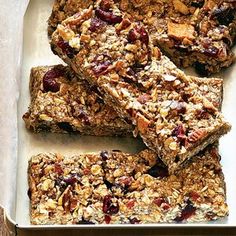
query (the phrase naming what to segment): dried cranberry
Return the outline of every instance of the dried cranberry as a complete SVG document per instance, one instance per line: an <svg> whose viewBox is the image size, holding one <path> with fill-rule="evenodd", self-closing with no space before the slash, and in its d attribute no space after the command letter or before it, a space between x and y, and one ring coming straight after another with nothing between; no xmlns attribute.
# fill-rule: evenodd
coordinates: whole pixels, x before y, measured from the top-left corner
<svg viewBox="0 0 236 236"><path fill-rule="evenodd" d="M131 177L125 176L123 176L119 178L119 183L122 185L127 187L130 186L133 180L133 178Z"/></svg>
<svg viewBox="0 0 236 236"><path fill-rule="evenodd" d="M68 185L74 185L77 181L78 183L78 180L76 176L74 175L70 176L72 177L64 178L63 181Z"/></svg>
<svg viewBox="0 0 236 236"><path fill-rule="evenodd" d="M197 110L196 115L197 118L200 119L208 119L210 114L204 109L200 109L202 110Z"/></svg>
<svg viewBox="0 0 236 236"><path fill-rule="evenodd" d="M62 40L58 42L57 45L62 51L64 53L71 59L73 58L75 54L75 50L70 46L68 42Z"/></svg>
<svg viewBox="0 0 236 236"><path fill-rule="evenodd" d="M147 45L148 45L149 41L149 36L146 30L143 26L139 26L139 25L137 26L133 29L130 30L128 34L128 41L131 43L136 42L134 41L139 40L143 43Z"/></svg>
<svg viewBox="0 0 236 236"><path fill-rule="evenodd" d="M121 16L117 16L112 13L114 12L106 11L105 11L101 9L96 9L95 11L95 15L100 19L110 24L114 24L119 23L122 21L122 17Z"/></svg>
<svg viewBox="0 0 236 236"><path fill-rule="evenodd" d="M109 10L111 7L111 2L112 4L111 0L102 0L100 4L100 8L105 11L109 11Z"/></svg>
<svg viewBox="0 0 236 236"><path fill-rule="evenodd" d="M175 220L177 222L181 222L185 220L186 220L195 214L196 209L192 204L190 201L188 201L186 206L185 207L182 211L180 216L176 217Z"/></svg>
<svg viewBox="0 0 236 236"><path fill-rule="evenodd" d="M203 0L194 0L191 2L191 6L198 8L202 8L204 4L205 1Z"/></svg>
<svg viewBox="0 0 236 236"><path fill-rule="evenodd" d="M91 21L89 29L91 32L95 32L102 29L106 24L105 22L100 19L96 18L92 18Z"/></svg>
<svg viewBox="0 0 236 236"><path fill-rule="evenodd" d="M234 19L235 17L235 10L228 7L223 6L219 8L214 10L212 13L212 17L218 19L216 20L220 23L219 24L228 26Z"/></svg>
<svg viewBox="0 0 236 236"><path fill-rule="evenodd" d="M106 161L108 159L109 155L107 151L103 151L100 153L100 157L101 156L103 161Z"/></svg>
<svg viewBox="0 0 236 236"><path fill-rule="evenodd" d="M104 219L106 224L109 224L111 220L111 217L109 215L105 215L105 219Z"/></svg>
<svg viewBox="0 0 236 236"><path fill-rule="evenodd" d="M219 49L214 46L211 45L211 46L206 47L204 50L204 54L210 57L216 57L218 55Z"/></svg>
<svg viewBox="0 0 236 236"><path fill-rule="evenodd" d="M135 204L135 200L130 200L126 205L129 209L133 208Z"/></svg>
<svg viewBox="0 0 236 236"><path fill-rule="evenodd" d="M155 165L151 168L149 169L147 173L153 177L156 178L160 177L161 178L167 177L169 176L168 169L167 167L160 165L157 164Z"/></svg>
<svg viewBox="0 0 236 236"><path fill-rule="evenodd" d="M63 170L60 164L56 163L54 165L54 171L59 175L63 174L64 171Z"/></svg>
<svg viewBox="0 0 236 236"><path fill-rule="evenodd" d="M51 91L52 92L58 92L60 89L60 84L54 79L64 75L63 71L56 68L55 68L51 70L50 70L44 75L43 80L43 88L45 92Z"/></svg>
<svg viewBox="0 0 236 236"><path fill-rule="evenodd" d="M193 191L189 192L189 197L194 201L196 201L200 196L197 192Z"/></svg>
<svg viewBox="0 0 236 236"><path fill-rule="evenodd" d="M71 125L67 122L60 122L57 124L59 128L67 132L73 132L73 129Z"/></svg>
<svg viewBox="0 0 236 236"><path fill-rule="evenodd" d="M165 203L166 202L164 198L162 197L158 197L160 198L155 198L153 201L156 205L160 207L162 203Z"/></svg>
<svg viewBox="0 0 236 236"><path fill-rule="evenodd" d="M138 224L142 221L138 220L135 216L134 218L130 218L129 220L131 224Z"/></svg>
<svg viewBox="0 0 236 236"><path fill-rule="evenodd" d="M111 62L107 60L107 61L100 62L94 63L93 67L92 69L95 75L98 76L106 71L107 69L111 64Z"/></svg>
<svg viewBox="0 0 236 236"><path fill-rule="evenodd" d="M178 141L182 144L180 145L185 145L185 142L187 138L186 134L186 130L185 129L183 126L183 124L180 124L175 128L174 129L172 132L172 135L177 137Z"/></svg>
<svg viewBox="0 0 236 236"><path fill-rule="evenodd" d="M119 210L119 207L118 202L115 206L114 203L112 201L112 196L108 195L107 194L104 198L103 203L103 212L110 215L115 214L117 214Z"/></svg>

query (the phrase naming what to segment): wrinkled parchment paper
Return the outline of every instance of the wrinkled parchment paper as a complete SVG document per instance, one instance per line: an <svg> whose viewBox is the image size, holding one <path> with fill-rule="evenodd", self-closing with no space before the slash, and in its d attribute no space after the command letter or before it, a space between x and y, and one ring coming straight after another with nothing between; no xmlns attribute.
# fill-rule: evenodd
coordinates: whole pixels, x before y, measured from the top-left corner
<svg viewBox="0 0 236 236"><path fill-rule="evenodd" d="M0 204L4 206L9 212L13 214L15 206L13 205L15 194L11 194L16 191L15 181L16 183L17 145L17 101L19 94L19 81L21 66L21 58L23 34L22 34L24 14L29 0L0 0L0 75L0 92L1 96L0 103L0 192Z"/></svg>

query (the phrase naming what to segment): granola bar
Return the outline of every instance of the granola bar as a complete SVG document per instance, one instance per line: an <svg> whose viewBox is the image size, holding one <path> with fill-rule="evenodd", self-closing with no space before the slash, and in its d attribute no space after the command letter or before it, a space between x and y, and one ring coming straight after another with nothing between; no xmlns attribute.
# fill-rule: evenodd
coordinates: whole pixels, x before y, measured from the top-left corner
<svg viewBox="0 0 236 236"><path fill-rule="evenodd" d="M32 68L30 78L30 86L31 102L28 113L27 111L23 117L27 128L35 132L45 131L66 133L75 132L87 135L95 135L99 136L108 135L126 135L132 132L133 128L131 124L129 124L118 116L114 109L104 103L97 93L96 88L91 86L84 80L78 79L72 71L68 67L61 65L54 66L41 66Z"/></svg>
<svg viewBox="0 0 236 236"><path fill-rule="evenodd" d="M234 55L232 51L232 47L235 43L236 29L236 6L234 1L206 0L179 0L161 1L143 0L139 1L135 0L120 0L116 2L118 7L122 10L128 13L137 20L141 21L146 25L154 44L159 45L162 49L177 65L185 67L193 65L199 73L204 75L217 72L222 68L231 65L234 60ZM55 0L53 7L52 13L49 19L48 28L49 37L54 32L58 24L70 16L94 4L95 1L91 0L84 1L78 0L65 1L63 0Z"/></svg>
<svg viewBox="0 0 236 236"><path fill-rule="evenodd" d="M77 74L88 80L92 85L97 86L107 103L115 108L118 113L125 118L129 118L136 127L135 135L139 134L148 147L155 151L172 172L208 145L214 142L221 136L230 130L230 126L210 101L201 95L196 84L172 63L166 56L162 55L159 49L151 44L148 33L143 25L139 22L133 22L111 2L107 5L102 1L98 6L89 8L68 18L59 25L53 34L51 44L53 51L75 70Z"/></svg>
<svg viewBox="0 0 236 236"><path fill-rule="evenodd" d="M198 155L197 160L175 175L169 175L167 169L157 157L155 153L147 149L137 154L128 154L117 151L104 151L99 154L84 154L71 157L65 157L59 154L40 154L32 157L29 163L28 174L31 220L31 224L116 224L120 223L124 224L185 222L203 222L225 217L228 213L225 195L225 188L224 179L219 160L219 155L215 147L209 147L205 152Z"/></svg>
<svg viewBox="0 0 236 236"><path fill-rule="evenodd" d="M32 68L30 78L30 85L31 103L28 112L25 113L23 117L27 128L36 132L44 131L57 132L67 132L76 131L82 134L105 135L110 135L127 134L132 132L132 126L128 124L124 120L120 119L114 109L104 104L103 102L95 92L91 91L88 83L84 80L75 77L75 73L66 66L60 65L56 65L54 66L41 66ZM218 107L221 103L222 99L223 82L222 79L212 78L213 79L204 78L190 77L198 84L201 94L213 102L214 106ZM51 80L52 88L56 87L55 83L60 83L60 90L48 91L45 79L48 75L52 75ZM75 105L79 106L80 110L76 113Z"/></svg>

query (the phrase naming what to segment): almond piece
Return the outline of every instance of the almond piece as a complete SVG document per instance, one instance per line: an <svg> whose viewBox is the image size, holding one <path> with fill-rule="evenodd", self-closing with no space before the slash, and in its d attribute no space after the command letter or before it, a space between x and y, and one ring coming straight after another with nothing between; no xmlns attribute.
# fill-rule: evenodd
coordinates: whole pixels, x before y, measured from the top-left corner
<svg viewBox="0 0 236 236"><path fill-rule="evenodd" d="M195 32L194 27L192 25L186 24L182 24L170 22L168 22L168 36L178 39L178 40L182 40L186 38L190 40L196 39L195 38L194 34Z"/></svg>

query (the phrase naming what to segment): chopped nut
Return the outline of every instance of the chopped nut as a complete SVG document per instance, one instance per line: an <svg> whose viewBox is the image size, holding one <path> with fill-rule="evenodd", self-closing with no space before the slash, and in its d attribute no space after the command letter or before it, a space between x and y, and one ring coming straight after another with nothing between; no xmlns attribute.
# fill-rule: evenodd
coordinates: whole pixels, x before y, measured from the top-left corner
<svg viewBox="0 0 236 236"><path fill-rule="evenodd" d="M42 191L47 191L51 188L53 187L54 183L51 179L46 179L42 184L42 185L41 187Z"/></svg>
<svg viewBox="0 0 236 236"><path fill-rule="evenodd" d="M195 35L195 30L193 26L185 23L182 24L178 23L168 22L168 36L175 38L179 40L184 40L182 39L186 38L190 40L196 39L195 38L194 33Z"/></svg>
<svg viewBox="0 0 236 236"><path fill-rule="evenodd" d="M177 143L176 142L172 142L169 144L169 148L172 150L176 150L177 148Z"/></svg>
<svg viewBox="0 0 236 236"><path fill-rule="evenodd" d="M145 133L146 132L150 122L145 117L141 115L138 115L137 124L138 129L141 133Z"/></svg>
<svg viewBox="0 0 236 236"><path fill-rule="evenodd" d="M187 6L182 2L179 0L173 0L173 4L176 10L177 11L178 11L183 14L185 15L189 14L189 10Z"/></svg>
<svg viewBox="0 0 236 236"><path fill-rule="evenodd" d="M47 121L52 121L53 119L45 114L40 114L39 118L42 120Z"/></svg>
<svg viewBox="0 0 236 236"><path fill-rule="evenodd" d="M102 166L97 165L93 165L91 168L91 173L95 175L100 175L102 170L101 167Z"/></svg>

